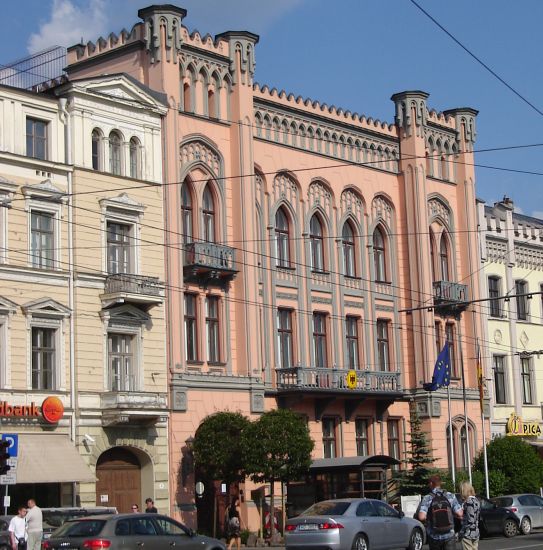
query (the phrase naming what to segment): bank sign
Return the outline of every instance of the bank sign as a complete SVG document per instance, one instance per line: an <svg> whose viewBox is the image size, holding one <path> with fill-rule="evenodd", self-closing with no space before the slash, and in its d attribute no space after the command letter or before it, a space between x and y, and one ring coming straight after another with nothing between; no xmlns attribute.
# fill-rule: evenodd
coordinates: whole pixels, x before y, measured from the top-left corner
<svg viewBox="0 0 543 550"><path fill-rule="evenodd" d="M0 401L0 418L17 420L24 419L42 419L49 424L57 424L64 415L64 407L62 402L58 397L50 396L45 399L40 406L32 402L28 405L13 405L6 401Z"/></svg>
<svg viewBox="0 0 543 550"><path fill-rule="evenodd" d="M514 413L512 413L507 423L506 430L507 435L511 436L530 437L540 437L542 433L541 425L534 421L524 422L520 416Z"/></svg>

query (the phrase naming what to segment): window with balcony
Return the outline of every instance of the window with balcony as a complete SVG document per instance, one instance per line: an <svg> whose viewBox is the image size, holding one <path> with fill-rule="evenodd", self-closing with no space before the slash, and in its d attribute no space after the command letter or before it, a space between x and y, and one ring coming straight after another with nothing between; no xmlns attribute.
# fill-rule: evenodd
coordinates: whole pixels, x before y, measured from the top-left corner
<svg viewBox="0 0 543 550"><path fill-rule="evenodd" d="M500 278L495 276L489 276L488 279L488 292L490 301L489 306L489 312L491 317L501 318L501 301L499 298L501 290L500 287Z"/></svg>
<svg viewBox="0 0 543 550"><path fill-rule="evenodd" d="M216 243L216 218L214 197L209 184L207 184L204 190L203 197L203 239L205 242Z"/></svg>
<svg viewBox="0 0 543 550"><path fill-rule="evenodd" d="M184 244L192 242L193 232L193 208L192 195L190 185L186 179L181 188L181 200L182 234L182 239Z"/></svg>
<svg viewBox="0 0 543 550"><path fill-rule="evenodd" d="M56 362L56 342L57 330L52 328L47 328L35 326L31 328L32 351L31 368L31 387L35 390L55 390L54 385Z"/></svg>
<svg viewBox="0 0 543 550"><path fill-rule="evenodd" d="M206 320L207 342L208 363L219 363L221 359L220 354L220 337L219 302L219 296L208 296L206 299Z"/></svg>
<svg viewBox="0 0 543 550"><path fill-rule="evenodd" d="M342 234L343 265L343 272L346 277L356 277L356 265L355 242L355 235L352 226L349 222L346 222L343 227Z"/></svg>
<svg viewBox="0 0 543 550"><path fill-rule="evenodd" d="M358 318L354 316L347 316L345 321L346 331L347 359L347 368L356 370L359 369L360 364L359 359L359 349Z"/></svg>
<svg viewBox="0 0 543 550"><path fill-rule="evenodd" d="M311 218L310 225L310 252L311 270L319 272L324 272L325 268L324 249L324 236L323 227L319 218L316 214Z"/></svg>
<svg viewBox="0 0 543 550"><path fill-rule="evenodd" d="M528 285L527 281L521 280L517 280L515 283L516 305L517 309L517 320L527 320L529 312L528 301Z"/></svg>
<svg viewBox="0 0 543 550"><path fill-rule="evenodd" d="M400 425L398 419L389 419L387 422L388 448L388 455L400 461Z"/></svg>
<svg viewBox="0 0 543 550"><path fill-rule="evenodd" d="M390 371L390 355L389 332L389 321L384 319L379 319L376 324L377 340L377 352L378 366L380 371Z"/></svg>
<svg viewBox="0 0 543 550"><path fill-rule="evenodd" d="M387 282L388 277L386 255L386 244L382 229L378 226L373 233L373 248L374 270L374 274L376 282Z"/></svg>
<svg viewBox="0 0 543 550"><path fill-rule="evenodd" d="M447 323L445 327L445 331L446 339L449 345L449 352L451 371L451 377L459 378L459 368L457 355L456 350L456 334L455 325L452 323Z"/></svg>
<svg viewBox="0 0 543 550"><path fill-rule="evenodd" d="M127 392L136 390L135 373L134 335L130 334L108 333L108 358L109 380L109 390L117 392Z"/></svg>
<svg viewBox="0 0 543 550"><path fill-rule="evenodd" d="M288 218L283 208L281 207L276 211L275 222L276 256L277 267L290 267L290 242L289 223Z"/></svg>
<svg viewBox="0 0 543 550"><path fill-rule="evenodd" d="M323 454L324 458L334 458L337 456L336 437L336 418L326 417L322 418L323 450Z"/></svg>
<svg viewBox="0 0 543 550"><path fill-rule="evenodd" d="M32 210L30 215L31 217L30 225L31 235L31 265L36 268L53 269L55 261L55 213Z"/></svg>
<svg viewBox="0 0 543 550"><path fill-rule="evenodd" d="M92 167L94 170L98 170L102 169L103 162L102 159L102 152L101 148L102 138L102 133L97 129L92 130L92 143L91 147L92 163Z"/></svg>
<svg viewBox="0 0 543 550"><path fill-rule="evenodd" d="M289 309L279 308L277 312L277 336L278 342L279 364L280 368L289 368L294 365L293 354L293 340L292 317L292 311Z"/></svg>
<svg viewBox="0 0 543 550"><path fill-rule="evenodd" d="M110 172L115 175L121 175L122 171L122 141L121 137L118 132L112 131L109 136L109 150Z"/></svg>
<svg viewBox="0 0 543 550"><path fill-rule="evenodd" d="M494 385L495 400L496 404L506 404L506 385L505 362L505 357L500 355L494 355L492 359L493 363Z"/></svg>
<svg viewBox="0 0 543 550"><path fill-rule="evenodd" d="M138 139L132 136L129 143L129 153L130 173L130 177L135 178L141 178L141 173L140 164L141 166L140 157L140 149L141 151L140 143Z"/></svg>
<svg viewBox="0 0 543 550"><path fill-rule="evenodd" d="M323 313L313 313L313 348L315 364L316 368L326 368L328 363L327 350L327 316Z"/></svg>
<svg viewBox="0 0 543 550"><path fill-rule="evenodd" d="M133 226L129 224L124 224L111 221L107 221L107 269L109 274L126 274L134 271L132 263L132 239Z"/></svg>
<svg viewBox="0 0 543 550"><path fill-rule="evenodd" d="M184 321L185 327L185 348L186 360L189 362L196 362L199 360L198 349L198 331L197 324L198 320L197 315L197 296L193 294L185 294L184 300L185 308L185 316Z"/></svg>
<svg viewBox="0 0 543 550"><path fill-rule="evenodd" d="M368 419L358 418L355 421L355 436L356 440L357 456L366 456L370 455L369 450L368 425Z"/></svg>
<svg viewBox="0 0 543 550"><path fill-rule="evenodd" d="M26 122L26 156L43 160L47 160L47 122L33 118L27 117Z"/></svg>
<svg viewBox="0 0 543 550"><path fill-rule="evenodd" d="M442 233L440 240L439 257L440 276L442 281L451 281L450 275L449 256L449 248L446 235L445 233Z"/></svg>
<svg viewBox="0 0 543 550"><path fill-rule="evenodd" d="M530 405L534 403L533 392L532 376L531 359L530 357L522 357L520 358L521 370L522 389L523 405Z"/></svg>

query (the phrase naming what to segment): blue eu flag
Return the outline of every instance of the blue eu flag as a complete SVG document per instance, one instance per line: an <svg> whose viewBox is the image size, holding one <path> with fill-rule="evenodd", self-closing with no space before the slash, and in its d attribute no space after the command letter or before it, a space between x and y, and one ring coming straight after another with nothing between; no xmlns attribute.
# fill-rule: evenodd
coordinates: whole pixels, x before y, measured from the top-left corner
<svg viewBox="0 0 543 550"><path fill-rule="evenodd" d="M433 374L431 383L422 384L425 391L435 391L441 387L449 386L450 382L451 370L449 346L449 342L446 342L442 350L438 355Z"/></svg>

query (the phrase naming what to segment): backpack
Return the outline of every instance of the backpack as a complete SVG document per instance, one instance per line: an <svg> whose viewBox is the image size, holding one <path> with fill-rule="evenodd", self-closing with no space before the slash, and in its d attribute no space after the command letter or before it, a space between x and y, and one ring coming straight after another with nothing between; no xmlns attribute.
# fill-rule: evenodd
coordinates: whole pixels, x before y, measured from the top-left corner
<svg viewBox="0 0 543 550"><path fill-rule="evenodd" d="M428 523L432 531L436 534L448 534L454 527L454 521L452 508L450 503L444 492L440 491L435 494L430 504L427 517Z"/></svg>

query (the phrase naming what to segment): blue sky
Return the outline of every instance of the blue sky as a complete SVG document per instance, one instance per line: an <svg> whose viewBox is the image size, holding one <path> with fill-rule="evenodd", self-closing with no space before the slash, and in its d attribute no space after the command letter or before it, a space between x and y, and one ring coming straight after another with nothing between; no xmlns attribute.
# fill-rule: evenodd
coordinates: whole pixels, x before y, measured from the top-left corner
<svg viewBox="0 0 543 550"><path fill-rule="evenodd" d="M430 93L429 106L439 111L467 105L479 110L477 149L483 149L543 143L543 118L488 73L428 19L408 0L191 0L174 2L189 10L185 23L189 29L214 34L227 30L248 30L261 34L256 56L256 81L392 123L394 111L390 96L396 92L409 89L420 89ZM543 4L541 0L514 2L503 0L418 0L443 26L531 102L543 111L543 73L541 69ZM53 44L71 45L82 37L86 41L131 27L137 20L137 9L151 3L144 0L21 0L3 3L4 23L0 46L0 63L6 63ZM477 195L491 203L508 194L521 212L543 218L543 176L518 173L479 167L477 171ZM523 149L478 153L475 160L478 164L515 170L543 172L543 146Z"/></svg>

